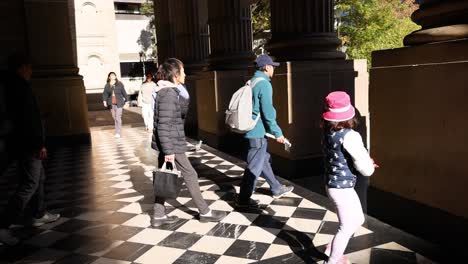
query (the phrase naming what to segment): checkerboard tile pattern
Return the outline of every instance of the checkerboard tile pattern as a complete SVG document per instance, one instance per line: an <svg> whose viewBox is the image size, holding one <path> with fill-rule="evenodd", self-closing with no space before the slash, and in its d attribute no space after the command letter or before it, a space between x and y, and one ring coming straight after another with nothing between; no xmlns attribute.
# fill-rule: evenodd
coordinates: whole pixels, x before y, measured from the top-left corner
<svg viewBox="0 0 468 264"><path fill-rule="evenodd" d="M338 219L333 212L295 192L277 200L271 197L266 183L261 180L253 197L261 201L261 207L256 209L235 210L233 202L234 195L239 189L240 180L243 172L242 163L232 158L226 159L210 148L205 147L197 151L189 144L190 151L186 152L199 175L199 181L203 196L212 209L227 212L227 217L219 223L200 223L197 219L198 212L187 190L183 189L179 198L167 201L167 214L180 216L180 222L155 228L150 228L150 217L153 205L152 184L152 172L156 167L156 153L149 147L151 135L138 128L125 127L122 139L114 139L112 130L92 129L93 146L84 146L63 148L52 151L46 166L47 174L47 199L50 210L62 213L60 221L37 228L18 228L18 232L26 241L16 249L0 245L1 263L92 263L96 264L119 263L270 263L322 263L324 247L331 241L338 227ZM393 241L378 239L379 231L362 227L351 240L347 256L354 263L434 263L416 252ZM1 204L2 208L14 188L14 168L10 168L0 182Z"/></svg>

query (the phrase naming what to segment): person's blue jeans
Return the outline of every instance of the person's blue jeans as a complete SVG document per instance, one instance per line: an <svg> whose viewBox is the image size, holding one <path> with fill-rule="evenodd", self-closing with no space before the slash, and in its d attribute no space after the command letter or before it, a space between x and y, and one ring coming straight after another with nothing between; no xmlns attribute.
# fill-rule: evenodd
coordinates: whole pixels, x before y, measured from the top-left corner
<svg viewBox="0 0 468 264"><path fill-rule="evenodd" d="M277 194L281 189L281 184L276 178L273 172L271 165L271 157L267 150L267 138L258 138L256 139L248 139L249 143L247 158L247 167L244 173L242 181L240 188L239 199L240 202L248 202L255 188L256 182L259 176L262 175L270 186L271 190L273 194Z"/></svg>

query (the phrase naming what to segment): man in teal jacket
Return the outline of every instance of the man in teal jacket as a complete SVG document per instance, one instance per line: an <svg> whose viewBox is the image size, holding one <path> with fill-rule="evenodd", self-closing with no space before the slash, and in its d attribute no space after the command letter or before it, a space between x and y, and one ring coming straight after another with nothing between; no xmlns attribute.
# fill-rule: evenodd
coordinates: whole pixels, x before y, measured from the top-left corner
<svg viewBox="0 0 468 264"><path fill-rule="evenodd" d="M266 133L274 134L277 142L283 144L285 140L281 130L276 121L276 111L273 105L273 90L270 82L274 72L274 68L280 64L275 62L267 55L260 55L256 60L257 70L251 80L251 82L258 78L264 79L258 82L252 87L253 113L253 120L260 113L260 118L255 127L250 131L245 134L245 138L249 141L249 145L247 157L247 167L243 177L237 202L237 206L242 207L247 207L258 206L258 201L254 200L250 198L255 188L256 182L260 174L264 177L270 186L274 198L280 198L293 190L293 186L284 186L276 179L271 166L271 157L267 150L267 144Z"/></svg>

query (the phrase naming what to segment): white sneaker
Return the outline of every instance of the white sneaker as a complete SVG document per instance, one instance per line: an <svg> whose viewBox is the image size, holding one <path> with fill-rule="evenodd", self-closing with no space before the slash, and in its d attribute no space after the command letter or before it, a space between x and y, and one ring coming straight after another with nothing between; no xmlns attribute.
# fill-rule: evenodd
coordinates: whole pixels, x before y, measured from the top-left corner
<svg viewBox="0 0 468 264"><path fill-rule="evenodd" d="M11 231L8 229L0 229L0 243L7 244L5 245L13 246L19 243L20 241L20 239L12 235Z"/></svg>
<svg viewBox="0 0 468 264"><path fill-rule="evenodd" d="M43 225L49 223L57 221L60 217L60 214L54 214L47 212L46 212L43 217L39 218L33 218L32 223L33 226L38 227Z"/></svg>
<svg viewBox="0 0 468 264"><path fill-rule="evenodd" d="M115 134L114 138L121 138L120 134Z"/></svg>

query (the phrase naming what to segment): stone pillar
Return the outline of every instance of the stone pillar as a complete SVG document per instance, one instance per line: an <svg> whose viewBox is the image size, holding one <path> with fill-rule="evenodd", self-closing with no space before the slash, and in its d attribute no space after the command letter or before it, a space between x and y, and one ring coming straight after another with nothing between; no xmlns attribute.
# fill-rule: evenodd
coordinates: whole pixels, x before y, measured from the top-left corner
<svg viewBox="0 0 468 264"><path fill-rule="evenodd" d="M345 53L336 50L342 44L334 31L334 7L333 0L297 0L293 1L271 0L271 26L272 38L266 47L270 54L282 61L295 60L337 59L345 59Z"/></svg>
<svg viewBox="0 0 468 264"><path fill-rule="evenodd" d="M413 232L425 234L436 242L450 241L450 233L456 232L462 236L468 235L466 223L468 216L468 204L460 201L466 201L468 197L465 186L468 182L468 169L463 160L468 155L467 123L460 120L466 120L466 106L468 75L468 41L467 37L468 1L431 1L419 1L422 5L413 15L413 20L422 26L422 30L414 32L405 38L405 44L412 46L388 50L374 51L372 55L373 64L370 73L371 152L380 167L370 181L374 187L385 191L388 206L369 202L369 211L373 211L381 219L401 228L411 228ZM399 220L393 215L411 215L412 217ZM438 223L426 221L428 215ZM440 230L438 226L445 226L449 229ZM463 246L453 245L463 251Z"/></svg>
<svg viewBox="0 0 468 264"><path fill-rule="evenodd" d="M451 1L433 0L419 0L420 8L412 14L412 19L416 24L421 25L422 29L414 32L404 38L404 44L410 46L435 42L462 39L468 37L468 1L460 0Z"/></svg>
<svg viewBox="0 0 468 264"><path fill-rule="evenodd" d="M186 70L189 75L195 71L200 71L207 65L206 60L209 53L208 11L207 0L171 0L174 21L173 24L175 56L184 62Z"/></svg>
<svg viewBox="0 0 468 264"><path fill-rule="evenodd" d="M77 62L74 10L74 0L56 0L52 1L40 0L24 0L26 37L28 49L33 61L33 75L32 86L38 98L41 110L46 116L46 127L48 136L56 137L69 136L75 136L89 142L89 129L87 115L87 107L85 89L82 78L78 73Z"/></svg>
<svg viewBox="0 0 468 264"><path fill-rule="evenodd" d="M215 70L232 69L245 69L252 61L255 57L252 51L252 33L250 0L208 0L210 35L210 40L211 52L208 60L211 68Z"/></svg>
<svg viewBox="0 0 468 264"><path fill-rule="evenodd" d="M173 11L173 6L170 0L154 0L155 18L156 27L157 43L157 58L159 65L163 62L168 58L175 56L174 33L173 19L172 15Z"/></svg>

